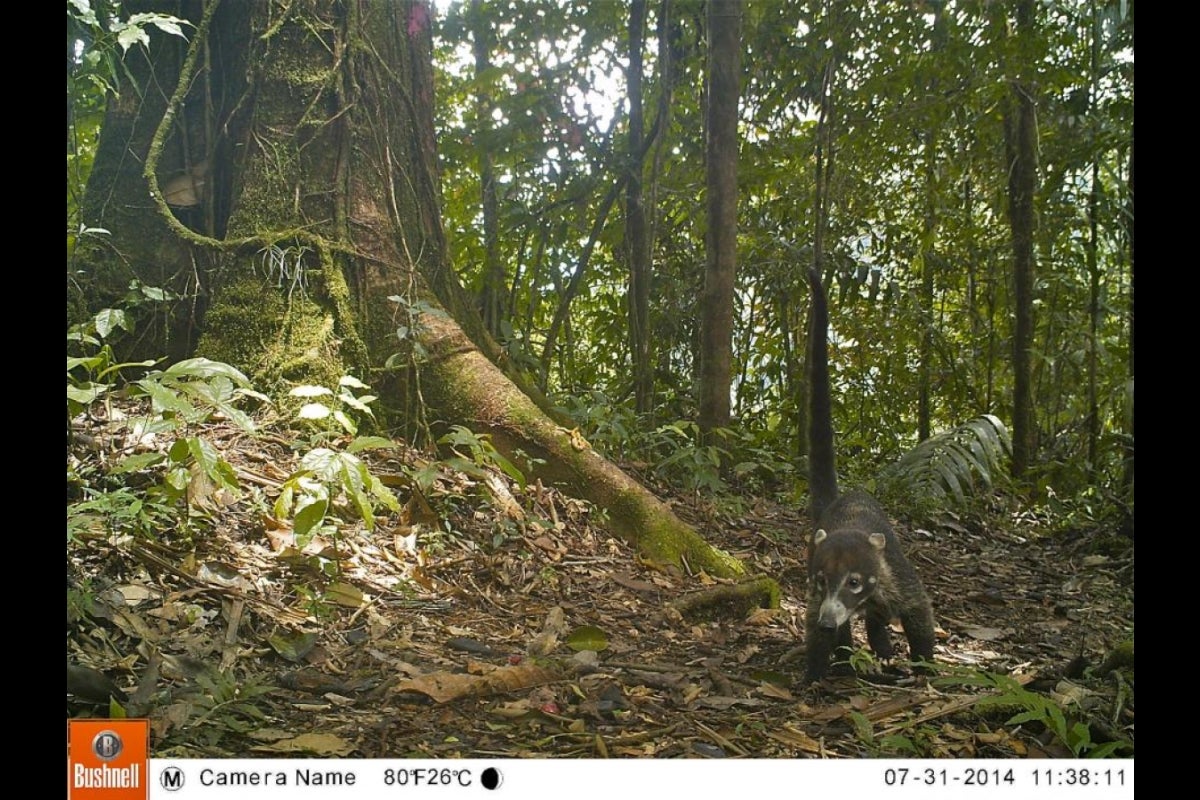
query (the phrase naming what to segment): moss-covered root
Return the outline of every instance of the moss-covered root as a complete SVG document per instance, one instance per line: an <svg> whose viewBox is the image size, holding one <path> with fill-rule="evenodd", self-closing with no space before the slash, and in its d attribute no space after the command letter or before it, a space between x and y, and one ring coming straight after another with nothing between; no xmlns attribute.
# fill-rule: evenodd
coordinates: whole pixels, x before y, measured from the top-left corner
<svg viewBox="0 0 1200 800"><path fill-rule="evenodd" d="M779 608L781 592L777 583L772 579L760 576L748 579L733 585L723 585L689 594L672 605L685 619L703 621L722 619L742 620L756 608Z"/></svg>
<svg viewBox="0 0 1200 800"><path fill-rule="evenodd" d="M705 542L694 529L679 520L667 506L613 464L595 452L577 431L564 429L545 414L475 347L460 327L447 316L424 314L419 335L431 358L422 368L426 399L442 419L466 425L476 431L489 433L496 448L511 458L517 449L544 460L535 476L591 502L607 513L610 531L636 546L645 557L656 562L722 577L737 577L746 573L742 563Z"/></svg>

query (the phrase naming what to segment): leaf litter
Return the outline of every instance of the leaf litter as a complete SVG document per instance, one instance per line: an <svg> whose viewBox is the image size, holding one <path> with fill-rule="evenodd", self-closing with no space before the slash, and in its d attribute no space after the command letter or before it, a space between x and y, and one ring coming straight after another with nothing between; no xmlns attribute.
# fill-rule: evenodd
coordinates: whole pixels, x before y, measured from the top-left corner
<svg viewBox="0 0 1200 800"><path fill-rule="evenodd" d="M1020 705L1044 697L1089 725L1094 741L1125 740L1130 755L1134 738L1132 668L1105 673L1094 668L1133 631L1132 549L1096 559L1085 536L1042 535L1030 518L999 514L901 534L931 597L940 627L936 657L952 679L927 682L885 671L827 680L819 689L802 687L807 520L798 509L759 498L739 511L656 487L680 516L759 573L777 578L783 592L782 609L705 622L681 618L674 601L714 581L649 565L601 526L595 508L534 481L522 487L497 470L467 475L405 447L362 454L372 471L401 498L401 512L378 517L373 530L343 521L303 546L269 508L299 460L284 435L245 436L232 424L215 422L202 429L238 473L244 496L237 502L204 503L183 523L152 538L89 533L68 546L68 662L102 674L133 695L126 712L150 717L156 756L663 757L1041 757L1073 754L1049 724L1011 722ZM109 709L68 693L68 715L105 715ZM94 446L68 452L80 464L103 457ZM983 673L1013 677L1000 687L973 680ZM421 469L435 476L426 489L409 479Z"/></svg>

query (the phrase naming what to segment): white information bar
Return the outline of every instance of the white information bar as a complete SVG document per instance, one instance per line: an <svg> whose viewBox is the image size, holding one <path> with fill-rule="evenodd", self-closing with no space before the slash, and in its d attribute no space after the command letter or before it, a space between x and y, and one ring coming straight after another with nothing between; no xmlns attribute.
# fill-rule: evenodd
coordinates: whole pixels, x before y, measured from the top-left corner
<svg viewBox="0 0 1200 800"><path fill-rule="evenodd" d="M151 760L148 774L151 800L212 800L294 798L305 800L380 800L396 798L509 798L523 800L702 800L707 797L733 800L835 797L839 800L901 798L1089 798L1101 800L1134 798L1134 760L723 760L589 760L487 759L437 760L375 759L155 759Z"/></svg>

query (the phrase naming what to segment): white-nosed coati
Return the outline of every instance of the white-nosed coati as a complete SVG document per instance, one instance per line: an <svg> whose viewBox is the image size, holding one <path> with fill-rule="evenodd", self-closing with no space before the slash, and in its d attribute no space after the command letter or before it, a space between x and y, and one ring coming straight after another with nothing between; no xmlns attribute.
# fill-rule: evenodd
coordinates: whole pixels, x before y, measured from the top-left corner
<svg viewBox="0 0 1200 800"><path fill-rule="evenodd" d="M883 660L895 654L888 630L891 619L900 618L914 660L933 660L934 624L931 606L921 582L905 556L880 503L860 490L838 497L828 357L828 305L818 270L808 270L812 296L809 363L810 367L809 463L810 513L816 528L809 547L809 580L806 617L807 683L824 677L834 648L851 646L850 619L857 613L864 614L870 647Z"/></svg>

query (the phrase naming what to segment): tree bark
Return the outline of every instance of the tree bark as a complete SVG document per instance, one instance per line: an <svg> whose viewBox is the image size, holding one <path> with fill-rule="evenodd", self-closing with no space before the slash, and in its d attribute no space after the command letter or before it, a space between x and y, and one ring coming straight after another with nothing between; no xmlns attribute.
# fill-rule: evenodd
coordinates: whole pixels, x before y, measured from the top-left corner
<svg viewBox="0 0 1200 800"><path fill-rule="evenodd" d="M165 38L153 34L145 73L157 80L144 99L129 91L113 102L85 200L93 224L113 231L107 242L84 253L88 276L100 287L120 268L157 285L163 264L191 268L183 284L194 288L177 310L187 324L201 326L199 353L239 366L263 389L281 390L297 382L332 385L347 372L367 377L388 408L409 408L409 420L457 422L490 434L503 452L517 447L547 460L539 475L606 509L612 529L654 559L731 576L744 571L737 561L709 546L660 502L554 419L546 401L502 371L502 355L448 262L440 217L436 162L430 7L423 2L359 4L304 0L286 4L209 2L192 17L197 26L182 60ZM213 230L184 226L187 209L169 209L162 187L174 164L200 163L201 148L217 178L203 190L217 212ZM183 129L219 131L213 140L183 133ZM200 285L208 314L186 315L201 305Z"/></svg>
<svg viewBox="0 0 1200 800"><path fill-rule="evenodd" d="M923 147L925 158L925 204L921 248L921 331L918 373L918 407L917 412L918 442L930 438L932 423L932 394L935 322L934 307L935 291L934 268L934 245L938 226L937 203L937 164L939 159L937 149L940 119L936 114L930 114L929 127L924 133ZM947 35L943 7L935 5L930 61L936 62L945 45ZM925 96L931 104L936 103L939 95L939 81L935 71L928 79Z"/></svg>
<svg viewBox="0 0 1200 800"><path fill-rule="evenodd" d="M1125 466L1122 477L1123 484L1128 490L1134 487L1134 365L1134 230L1135 226L1134 213L1134 141L1131 133L1129 164L1129 183L1126 219L1128 239L1130 274L1129 307L1128 311L1129 321L1129 338L1127 412L1128 443L1126 449ZM1129 521L1129 528L1132 533L1132 514Z"/></svg>
<svg viewBox="0 0 1200 800"><path fill-rule="evenodd" d="M486 86L485 81L491 65L489 56L492 45L489 22L483 8L482 0L471 0L470 8L476 81L479 87L476 98L477 123L475 137L479 166L484 239L484 261L479 303L485 328L492 337L498 339L506 307L505 288L507 282L504 265L500 257L498 196L494 175L494 162L491 136L492 124L491 92Z"/></svg>
<svg viewBox="0 0 1200 800"><path fill-rule="evenodd" d="M1008 211L1013 248L1014 302L1013 363L1014 377L1012 442L1013 446L1012 474L1015 478L1022 479L1031 464L1035 449L1035 433L1032 382L1032 349L1034 332L1033 293L1036 267L1034 253L1034 201L1037 179L1037 125L1032 83L1022 79L1030 68L1022 63L1010 86L1010 96L1005 109L1005 145L1008 170ZM1017 43L1033 34L1034 8L1032 0L1021 0L1017 4Z"/></svg>
<svg viewBox="0 0 1200 800"><path fill-rule="evenodd" d="M643 108L643 49L646 8L646 0L634 0L630 5L629 32L629 65L627 76L629 107L629 130L627 151L628 177L625 189L626 243L629 272L629 318L631 351L634 380L635 406L638 413L647 413L653 408L653 389L649 321L651 262L642 186L644 121Z"/></svg>
<svg viewBox="0 0 1200 800"><path fill-rule="evenodd" d="M699 383L699 425L704 432L729 425L730 419L730 394L732 370L732 332L736 263L738 122L741 0L708 0L708 31L709 35L707 141L706 155L708 224L705 281L701 304L701 329Z"/></svg>

